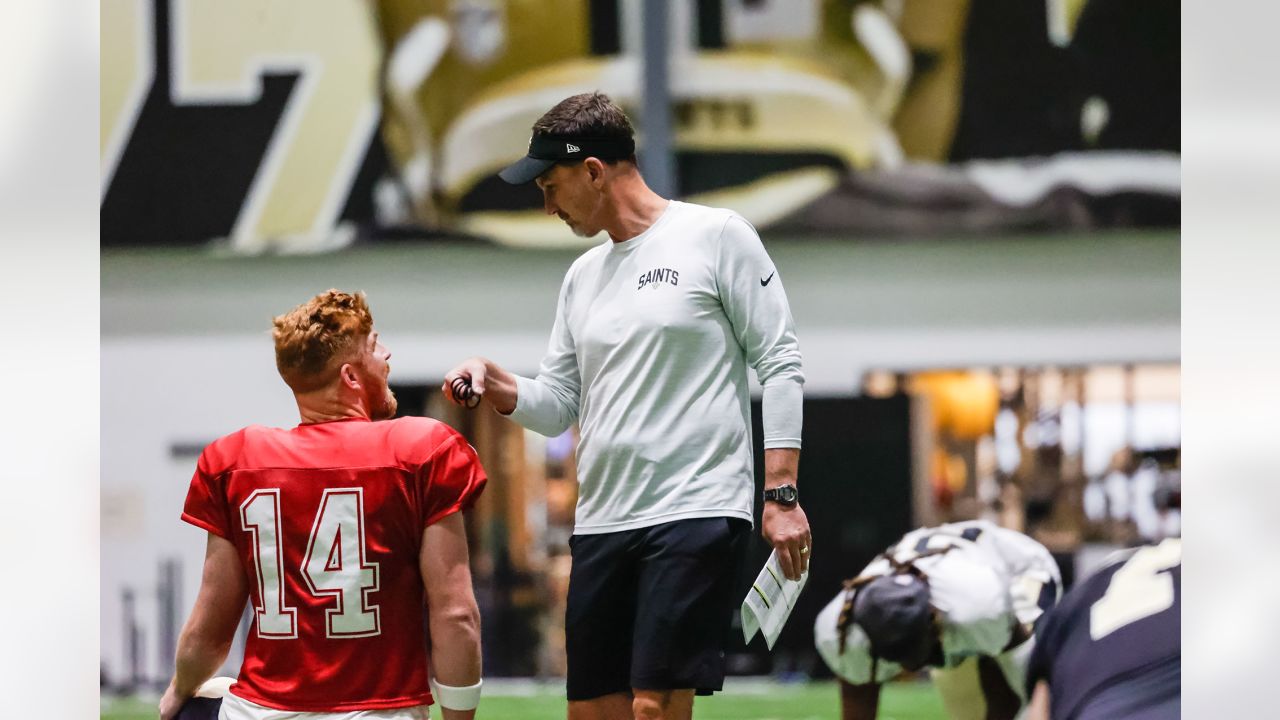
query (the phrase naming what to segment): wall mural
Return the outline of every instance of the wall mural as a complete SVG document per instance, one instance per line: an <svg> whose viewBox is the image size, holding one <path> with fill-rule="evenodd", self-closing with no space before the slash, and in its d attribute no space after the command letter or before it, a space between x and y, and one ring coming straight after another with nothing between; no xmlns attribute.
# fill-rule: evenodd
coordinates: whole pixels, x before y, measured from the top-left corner
<svg viewBox="0 0 1280 720"><path fill-rule="evenodd" d="M506 186L495 173L524 153L533 121L560 98L597 89L619 100L639 127L642 68L639 0L284 0L265 5L251 0L111 0L102 6L102 246L208 246L243 253L327 251L365 242L442 238L538 247L584 246L556 218L543 215L537 188ZM1169 0L1135 3L1118 0L882 0L693 0L670 3L669 36L676 192L685 200L734 208L772 240L810 235L855 239L1177 226L1180 218L1179 6Z"/></svg>

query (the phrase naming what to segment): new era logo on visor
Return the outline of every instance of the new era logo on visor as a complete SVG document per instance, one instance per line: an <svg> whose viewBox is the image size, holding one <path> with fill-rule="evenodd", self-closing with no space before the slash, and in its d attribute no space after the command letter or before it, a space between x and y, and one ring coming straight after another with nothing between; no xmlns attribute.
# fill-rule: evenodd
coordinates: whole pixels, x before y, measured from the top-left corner
<svg viewBox="0 0 1280 720"><path fill-rule="evenodd" d="M580 150L579 146L570 143L566 143L566 152L570 153L579 152Z"/></svg>

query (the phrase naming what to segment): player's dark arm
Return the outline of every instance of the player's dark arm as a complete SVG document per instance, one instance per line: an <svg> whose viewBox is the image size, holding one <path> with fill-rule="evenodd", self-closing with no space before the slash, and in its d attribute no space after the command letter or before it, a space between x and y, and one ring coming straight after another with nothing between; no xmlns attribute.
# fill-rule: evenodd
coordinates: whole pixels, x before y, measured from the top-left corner
<svg viewBox="0 0 1280 720"><path fill-rule="evenodd" d="M1011 686L1000 665L994 657L980 656L977 661L979 682L987 706L986 717L992 720L1012 720L1017 717L1022 705L1021 698Z"/></svg>
<svg viewBox="0 0 1280 720"><path fill-rule="evenodd" d="M761 530L764 538L777 550L781 569L788 578L798 580L802 572L807 570L811 543L811 535L808 520L800 504L786 507L776 502L767 501L763 504ZM765 450L765 490L786 484L797 485L797 479L800 450L795 448L771 448Z"/></svg>
<svg viewBox="0 0 1280 720"><path fill-rule="evenodd" d="M481 357L473 357L464 361L447 373L441 388L446 398L459 405L465 405L465 400L453 396L452 383L458 377L466 379L474 390L499 413L509 414L515 410L517 395L516 377L492 361Z"/></svg>
<svg viewBox="0 0 1280 720"><path fill-rule="evenodd" d="M424 533L419 562L427 599L431 655L431 673L439 684L454 687L469 687L479 683L481 678L480 618L472 588L467 545L462 513L456 512L427 527ZM461 711L443 708L443 720L472 720L475 710Z"/></svg>
<svg viewBox="0 0 1280 720"><path fill-rule="evenodd" d="M841 703L841 720L874 720L877 714L880 691L880 684L874 683L855 685L840 679Z"/></svg>
<svg viewBox="0 0 1280 720"><path fill-rule="evenodd" d="M173 716L185 701L191 697L203 682L211 678L227 657L248 597L248 582L235 547L231 542L209 532L201 586L193 610L179 637L177 649L175 674L161 702L161 717L165 720Z"/></svg>

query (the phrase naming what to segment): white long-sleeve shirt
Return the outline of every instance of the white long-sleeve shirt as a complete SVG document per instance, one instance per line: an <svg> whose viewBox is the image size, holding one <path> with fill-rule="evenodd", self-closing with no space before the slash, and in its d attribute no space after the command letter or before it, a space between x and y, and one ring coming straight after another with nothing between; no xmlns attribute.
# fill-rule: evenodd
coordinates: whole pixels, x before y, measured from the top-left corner
<svg viewBox="0 0 1280 720"><path fill-rule="evenodd" d="M754 368L763 389L764 448L800 448L803 374L793 321L778 273L751 224L732 211L673 201L644 233L621 243L608 241L587 251L572 264L562 286L548 350L536 378L517 377L517 404L511 419L543 435L556 436L579 420L580 438L577 454L579 488L575 532L581 534L623 531L686 518L729 516L751 521L754 485L747 367Z"/></svg>

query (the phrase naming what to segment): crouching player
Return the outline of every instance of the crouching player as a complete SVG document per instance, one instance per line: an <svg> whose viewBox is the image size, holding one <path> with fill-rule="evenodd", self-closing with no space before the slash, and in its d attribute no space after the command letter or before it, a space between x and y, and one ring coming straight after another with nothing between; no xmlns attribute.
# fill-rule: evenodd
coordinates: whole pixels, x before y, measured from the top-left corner
<svg viewBox="0 0 1280 720"><path fill-rule="evenodd" d="M364 296L328 290L273 321L277 369L294 394L302 423L291 429L250 426L214 441L201 453L181 518L209 532L201 588L178 643L175 675L160 703L161 720L200 713L217 703L219 720L425 720L434 695L447 720L472 719L480 691L479 615L472 590L462 513L480 494L486 478L473 449L457 432L434 420L417 417L394 418L397 403L388 386L390 352L380 343ZM225 660L246 602L252 602L252 621L238 678L218 702L188 701Z"/></svg>
<svg viewBox="0 0 1280 720"><path fill-rule="evenodd" d="M1061 582L1058 567L1047 549L1026 536L981 520L917 529L880 555L856 577L845 582L842 591L820 612L815 623L815 642L820 655L841 681L842 720L875 719L881 684L903 672L928 668L951 718L1008 719L1017 717L1024 703L1026 666L1033 644L1033 623L1058 600Z"/></svg>

